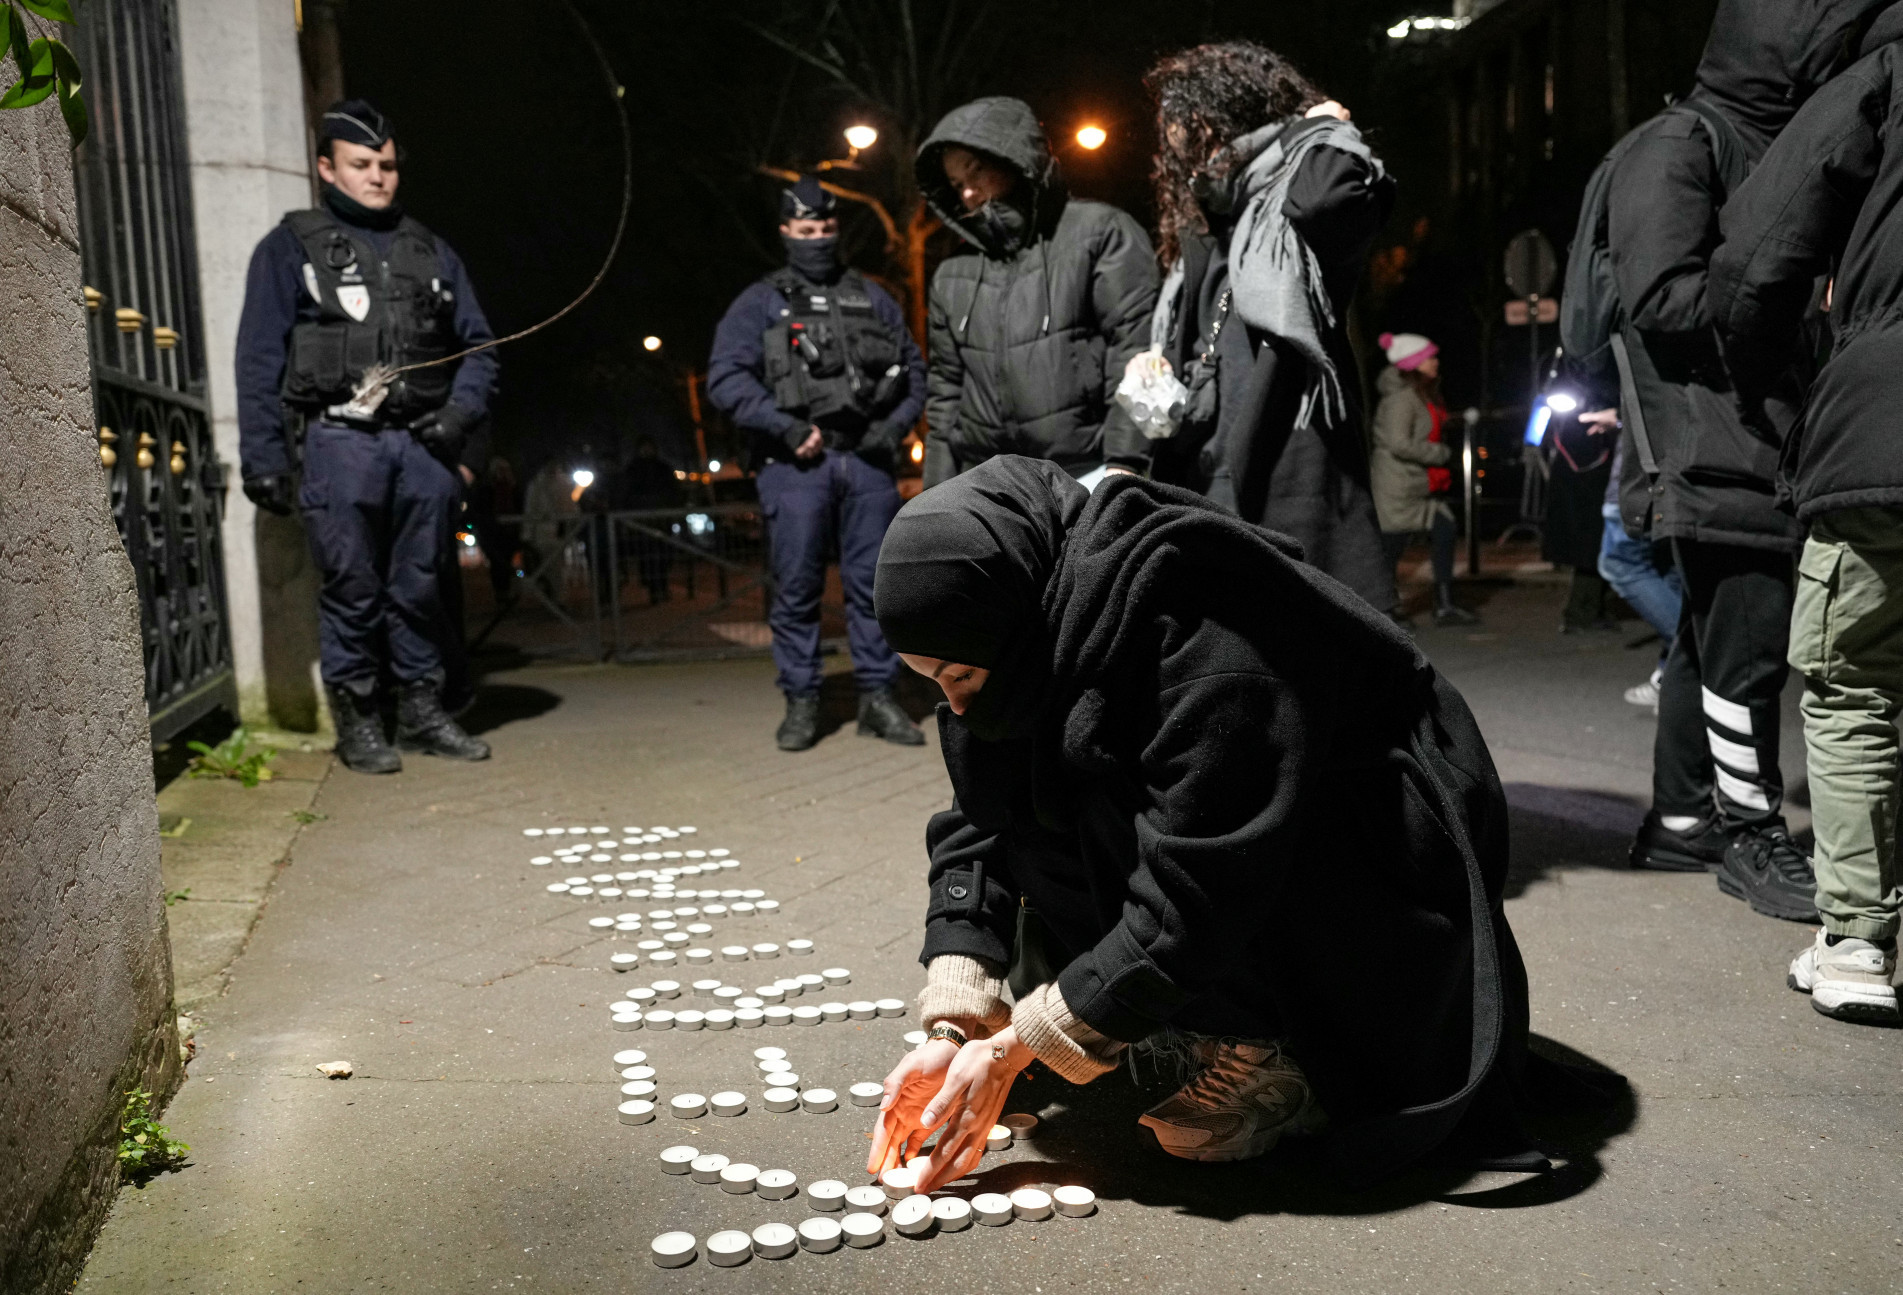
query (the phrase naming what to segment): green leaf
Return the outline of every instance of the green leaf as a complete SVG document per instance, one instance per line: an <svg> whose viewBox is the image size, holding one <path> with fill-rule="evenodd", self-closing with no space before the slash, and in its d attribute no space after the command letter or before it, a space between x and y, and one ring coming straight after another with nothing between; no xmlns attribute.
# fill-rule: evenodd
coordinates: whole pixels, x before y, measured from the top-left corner
<svg viewBox="0 0 1903 1295"><path fill-rule="evenodd" d="M31 54L28 31L24 17L8 2L5 6L8 19L7 47L12 53L17 69L24 79L31 67Z"/></svg>
<svg viewBox="0 0 1903 1295"><path fill-rule="evenodd" d="M22 5L39 16L57 22L73 24L77 21L68 0L18 0Z"/></svg>
<svg viewBox="0 0 1903 1295"><path fill-rule="evenodd" d="M56 39L49 38L46 42L52 58L54 72L57 77L64 80L76 88L82 81L81 69L76 57L64 43Z"/></svg>
<svg viewBox="0 0 1903 1295"><path fill-rule="evenodd" d="M89 132L89 115L83 99L75 86L62 79L59 83L59 107L68 129L72 145L76 148L85 141Z"/></svg>
<svg viewBox="0 0 1903 1295"><path fill-rule="evenodd" d="M36 87L31 85L26 81L17 82L4 95L0 95L0 110L24 108L37 104L54 93L55 86L52 78L48 79Z"/></svg>

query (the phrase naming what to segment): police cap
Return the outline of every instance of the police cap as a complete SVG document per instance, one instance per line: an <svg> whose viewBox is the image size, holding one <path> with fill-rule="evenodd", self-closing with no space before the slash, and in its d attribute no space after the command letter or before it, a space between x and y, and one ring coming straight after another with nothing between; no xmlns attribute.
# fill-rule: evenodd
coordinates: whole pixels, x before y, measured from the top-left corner
<svg viewBox="0 0 1903 1295"><path fill-rule="evenodd" d="M348 99L332 104L323 114L319 134L320 140L339 140L378 150L393 137L393 128L385 115L365 99Z"/></svg>
<svg viewBox="0 0 1903 1295"><path fill-rule="evenodd" d="M834 217L837 212L837 202L834 195L822 188L818 177L808 173L801 176L794 185L781 191L780 215L783 221L810 219L821 220Z"/></svg>

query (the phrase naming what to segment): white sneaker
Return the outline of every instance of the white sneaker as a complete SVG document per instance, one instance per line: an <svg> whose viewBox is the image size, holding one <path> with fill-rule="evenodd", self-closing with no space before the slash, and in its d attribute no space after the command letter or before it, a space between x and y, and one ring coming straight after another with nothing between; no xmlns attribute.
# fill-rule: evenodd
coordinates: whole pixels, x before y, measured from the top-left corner
<svg viewBox="0 0 1903 1295"><path fill-rule="evenodd" d="M1651 709L1655 715L1658 711L1659 689L1662 679L1662 670L1656 668L1647 681L1624 690L1623 697L1627 703Z"/></svg>
<svg viewBox="0 0 1903 1295"><path fill-rule="evenodd" d="M1852 1022L1894 1023L1899 1020L1899 1001L1893 984L1897 955L1861 938L1841 938L1834 946L1826 944L1826 933L1820 930L1815 941L1791 962L1787 978L1788 987L1811 995L1814 1010L1833 1018Z"/></svg>
<svg viewBox="0 0 1903 1295"><path fill-rule="evenodd" d="M1196 1078L1140 1118L1139 1123L1153 1131L1162 1150L1179 1158L1202 1161L1235 1161L1261 1156L1273 1148L1284 1133L1308 1132L1320 1127L1326 1120L1300 1068L1276 1047L1224 1042L1215 1046L1210 1063Z"/></svg>

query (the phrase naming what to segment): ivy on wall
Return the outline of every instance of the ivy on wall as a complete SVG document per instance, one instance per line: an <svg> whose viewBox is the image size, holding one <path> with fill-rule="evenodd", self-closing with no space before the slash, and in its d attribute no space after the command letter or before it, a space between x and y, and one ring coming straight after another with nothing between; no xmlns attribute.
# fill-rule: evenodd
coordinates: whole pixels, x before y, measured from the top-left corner
<svg viewBox="0 0 1903 1295"><path fill-rule="evenodd" d="M85 139L89 125L86 107L80 95L81 69L70 48L55 36L48 23L74 24L76 20L69 0L0 0L0 59L10 56L19 77L0 97L0 110L30 108L54 96L75 147Z"/></svg>

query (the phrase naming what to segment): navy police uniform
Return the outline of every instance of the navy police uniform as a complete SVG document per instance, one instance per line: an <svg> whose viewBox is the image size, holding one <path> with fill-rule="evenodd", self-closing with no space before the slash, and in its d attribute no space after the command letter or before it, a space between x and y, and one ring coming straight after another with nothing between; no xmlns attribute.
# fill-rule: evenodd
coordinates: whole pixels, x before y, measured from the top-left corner
<svg viewBox="0 0 1903 1295"><path fill-rule="evenodd" d="M901 666L879 629L873 607L873 579L881 541L900 504L893 473L898 446L921 414L925 396L925 364L896 303L882 288L834 261L834 239L786 239L791 264L742 291L717 327L708 372L708 398L752 434L760 501L768 523L770 560L776 587L769 619L780 688L791 698L816 696L821 685L820 610L829 538L836 539L855 680L863 697L889 689ZM785 196L782 211L831 215L831 200L809 178ZM827 446L816 459L800 460L795 451L817 425Z"/></svg>

